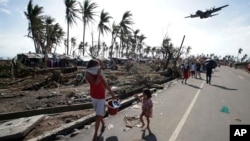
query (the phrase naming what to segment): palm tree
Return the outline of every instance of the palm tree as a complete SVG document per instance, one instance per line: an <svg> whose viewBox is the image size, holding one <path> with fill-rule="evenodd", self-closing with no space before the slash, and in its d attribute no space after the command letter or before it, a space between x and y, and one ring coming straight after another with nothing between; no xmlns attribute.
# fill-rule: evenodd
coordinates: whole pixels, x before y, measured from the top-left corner
<svg viewBox="0 0 250 141"><path fill-rule="evenodd" d="M151 51L151 47L149 46L147 46L144 50L144 51L146 55L147 58L150 51Z"/></svg>
<svg viewBox="0 0 250 141"><path fill-rule="evenodd" d="M46 40L44 41L47 41L47 45L45 47L45 52L43 52L43 53L47 52L46 53L50 50L51 50L52 46L51 47L52 42L51 38L53 38L52 35L53 37L52 33L53 27L52 23L56 20L55 19L49 16L45 16L45 29L46 33L45 34L46 38L45 36Z"/></svg>
<svg viewBox="0 0 250 141"><path fill-rule="evenodd" d="M186 49L185 56L186 54L186 58L189 54L191 49L192 49L191 46L188 46Z"/></svg>
<svg viewBox="0 0 250 141"><path fill-rule="evenodd" d="M41 53L41 49L38 43L37 38L38 37L41 30L43 26L43 14L42 16L43 11L42 11L43 9L44 8L37 5L33 6L32 1L33 0L30 0L27 7L27 12L24 12L24 13L26 17L29 21L28 31L28 35L27 36L32 39L33 39L35 48L35 52L37 53Z"/></svg>
<svg viewBox="0 0 250 141"><path fill-rule="evenodd" d="M155 56L160 57L161 53L161 49L159 48L156 49L156 53L157 55Z"/></svg>
<svg viewBox="0 0 250 141"><path fill-rule="evenodd" d="M52 38L51 39L54 44L55 44L54 53L56 52L56 46L60 43L61 43L62 40L63 42L63 37L65 34L65 33L62 28L57 22L53 27L52 32Z"/></svg>
<svg viewBox="0 0 250 141"><path fill-rule="evenodd" d="M77 1L75 0L64 0L64 1L66 8L66 13L67 29L67 55L69 52L69 27L73 25L74 22L76 25L76 21L75 18L80 18L77 15L78 9L76 8L77 4Z"/></svg>
<svg viewBox="0 0 250 141"><path fill-rule="evenodd" d="M247 59L248 55L247 54L243 54L245 55L241 58L241 63L245 61Z"/></svg>
<svg viewBox="0 0 250 141"><path fill-rule="evenodd" d="M81 49L83 53L83 57L85 54L85 50L83 42L80 42L79 46L78 47L79 53L80 51ZM77 54L79 55L81 54Z"/></svg>
<svg viewBox="0 0 250 141"><path fill-rule="evenodd" d="M111 54L110 52L111 56L110 56L112 59L112 52L113 46L115 42L115 40L118 35L119 32L122 35L128 34L130 31L131 30L132 30L130 26L133 24L132 17L131 19L132 15L130 11L126 11L123 15L121 22L120 22L117 27L113 22L112 38L111 47ZM121 39L125 37L124 36L120 36L120 40L123 40ZM122 42L121 45L122 47Z"/></svg>
<svg viewBox="0 0 250 141"><path fill-rule="evenodd" d="M62 29L58 23L54 24L55 19L50 16L44 16L40 14L42 14L42 10L43 8L38 6L38 5L33 6L32 1L32 0L28 3L27 10L27 12L24 12L24 13L29 21L29 26L28 31L29 29L28 37L32 38L34 42L35 50L36 53L43 53L46 55L47 53L51 53L54 46L55 45L59 44L63 38L64 34L63 30Z"/></svg>
<svg viewBox="0 0 250 141"><path fill-rule="evenodd" d="M132 13L130 11L126 11L123 15L122 20L119 24L119 29L121 44L120 43L121 48L123 45L123 41L127 38L129 38L130 34L132 30L132 28L130 27L133 23L134 24L132 20ZM128 39L129 40L126 40L127 42L132 41Z"/></svg>
<svg viewBox="0 0 250 141"><path fill-rule="evenodd" d="M108 21L113 17L109 16L109 13L108 12L104 12L104 10L102 10L100 17L100 21L98 25L98 29L99 33L98 38L98 48L97 55L99 55L100 45L100 37L101 33L103 36L104 32L106 32L106 33L111 31L111 29L105 24L110 22Z"/></svg>
<svg viewBox="0 0 250 141"><path fill-rule="evenodd" d="M42 48L42 53L45 54L45 63L47 66L48 55L46 54L51 53L52 53L52 49L54 46L52 45L56 45L60 43L63 38L64 34L63 30L62 29L58 23L54 24L52 23L56 20L55 19L49 16L45 16L44 19L44 28L46 29L42 30L45 32L41 33L44 35L42 36L41 36L39 40L40 40L39 43ZM54 51L55 52L56 48Z"/></svg>
<svg viewBox="0 0 250 141"><path fill-rule="evenodd" d="M138 40L137 39L139 38L138 33L141 31L138 29L133 32L134 36L133 41L132 50L135 54L135 51L138 46Z"/></svg>
<svg viewBox="0 0 250 141"><path fill-rule="evenodd" d="M161 51L163 54L164 60L166 57L166 61L164 66L167 67L169 63L171 58L173 57L174 53L174 48L172 43L171 42L171 38L167 36L163 39L161 50Z"/></svg>
<svg viewBox="0 0 250 141"><path fill-rule="evenodd" d="M130 25L134 24L131 17L132 17L132 13L130 11L126 11L123 15L122 20L119 25L120 26L120 30L127 31L132 30L130 26Z"/></svg>
<svg viewBox="0 0 250 141"><path fill-rule="evenodd" d="M116 52L116 57L119 57L119 45L117 41L115 44L115 48L114 48Z"/></svg>
<svg viewBox="0 0 250 141"><path fill-rule="evenodd" d="M109 57L112 58L113 52L113 45L116 41L117 35L119 31L119 26L114 23L116 22L113 22L111 31L112 35L111 42L111 46L109 48L110 52L109 50Z"/></svg>
<svg viewBox="0 0 250 141"><path fill-rule="evenodd" d="M145 40L147 38L142 34L138 38L139 38L139 43L138 42L139 46L138 47L141 47L138 50L140 55L141 54L141 49L143 48L143 40ZM140 49L141 48L141 49Z"/></svg>
<svg viewBox="0 0 250 141"><path fill-rule="evenodd" d="M156 47L154 47L151 49L152 53L152 58L154 58L155 57Z"/></svg>
<svg viewBox="0 0 250 141"><path fill-rule="evenodd" d="M72 50L73 52L76 45L76 38L75 37L71 37L71 44L70 55L72 55Z"/></svg>
<svg viewBox="0 0 250 141"><path fill-rule="evenodd" d="M238 56L239 58L239 53L240 55L243 50L244 49L240 48L238 50L237 62L239 62Z"/></svg>
<svg viewBox="0 0 250 141"><path fill-rule="evenodd" d="M82 13L83 29L83 41L82 41L85 45L85 37L86 25L90 23L88 22L92 22L94 21L94 17L96 14L96 12L94 10L98 7L97 4L93 2L92 4L89 0L85 0L82 6L79 2L79 4L81 9L80 10L81 15Z"/></svg>

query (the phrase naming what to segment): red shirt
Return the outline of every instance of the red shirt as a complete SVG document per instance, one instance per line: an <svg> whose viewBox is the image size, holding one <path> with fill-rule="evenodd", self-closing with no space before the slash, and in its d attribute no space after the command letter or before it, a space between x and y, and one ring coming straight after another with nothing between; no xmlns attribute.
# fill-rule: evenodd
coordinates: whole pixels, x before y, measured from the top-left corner
<svg viewBox="0 0 250 141"><path fill-rule="evenodd" d="M92 98L99 99L105 99L105 92L104 81L102 77L100 76L102 75L93 75L89 73L95 80L97 76L98 78L98 82L97 84L91 83L93 82L88 81L90 85L90 94Z"/></svg>

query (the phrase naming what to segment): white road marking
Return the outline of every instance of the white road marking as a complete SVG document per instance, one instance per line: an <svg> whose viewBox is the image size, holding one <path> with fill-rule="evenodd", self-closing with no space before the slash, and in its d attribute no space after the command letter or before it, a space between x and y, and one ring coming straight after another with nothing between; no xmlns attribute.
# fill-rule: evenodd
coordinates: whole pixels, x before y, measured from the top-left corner
<svg viewBox="0 0 250 141"><path fill-rule="evenodd" d="M169 141L175 141L177 138L185 123L195 103L201 91L201 90L203 87L205 83L205 81L203 81L203 82L200 87L200 88L196 93L193 99L185 113L180 121L177 126L175 130L172 134L170 138L169 137Z"/></svg>
<svg viewBox="0 0 250 141"><path fill-rule="evenodd" d="M239 75L238 76L239 78L243 79L245 78Z"/></svg>

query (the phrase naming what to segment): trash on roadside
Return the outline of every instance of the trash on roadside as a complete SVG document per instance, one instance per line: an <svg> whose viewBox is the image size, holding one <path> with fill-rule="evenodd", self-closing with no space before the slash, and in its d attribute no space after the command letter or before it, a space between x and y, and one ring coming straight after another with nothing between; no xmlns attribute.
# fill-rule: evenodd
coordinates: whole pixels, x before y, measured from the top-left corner
<svg viewBox="0 0 250 141"><path fill-rule="evenodd" d="M227 113L229 113L229 111L228 107L224 106L222 106L220 110L220 112Z"/></svg>
<svg viewBox="0 0 250 141"><path fill-rule="evenodd" d="M241 119L235 117L234 120L241 122Z"/></svg>
<svg viewBox="0 0 250 141"><path fill-rule="evenodd" d="M133 105L132 108L135 109L140 109L142 107L140 105L136 104L137 105Z"/></svg>
<svg viewBox="0 0 250 141"><path fill-rule="evenodd" d="M85 124L84 129L88 129L87 130L91 128L91 125L86 125Z"/></svg>
<svg viewBox="0 0 250 141"><path fill-rule="evenodd" d="M56 139L61 140L69 139L71 137L68 135L58 135L57 134Z"/></svg>
<svg viewBox="0 0 250 141"><path fill-rule="evenodd" d="M153 94L151 95L153 96L157 96L159 94L155 93Z"/></svg>
<svg viewBox="0 0 250 141"><path fill-rule="evenodd" d="M159 102L155 101L153 101L153 104L159 104Z"/></svg>
<svg viewBox="0 0 250 141"><path fill-rule="evenodd" d="M74 132L70 134L70 137L73 137L79 134L81 132L77 129L74 129Z"/></svg>
<svg viewBox="0 0 250 141"><path fill-rule="evenodd" d="M125 115L124 119L125 125L126 127L131 128L135 127L140 123L139 118L139 116L129 116Z"/></svg>
<svg viewBox="0 0 250 141"><path fill-rule="evenodd" d="M132 128L124 128L123 131L126 132L130 130Z"/></svg>
<svg viewBox="0 0 250 141"><path fill-rule="evenodd" d="M110 129L115 127L114 126L113 124L109 124L107 128L110 130Z"/></svg>

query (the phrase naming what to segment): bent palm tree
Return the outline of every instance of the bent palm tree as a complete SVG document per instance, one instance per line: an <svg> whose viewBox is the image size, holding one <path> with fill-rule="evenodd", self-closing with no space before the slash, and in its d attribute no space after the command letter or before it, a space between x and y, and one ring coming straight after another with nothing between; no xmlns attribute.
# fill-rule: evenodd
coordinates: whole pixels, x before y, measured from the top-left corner
<svg viewBox="0 0 250 141"><path fill-rule="evenodd" d="M89 0L85 0L83 5L82 5L79 3L81 9L80 10L81 15L82 13L83 27L83 46L85 43L85 36L86 24L88 24L90 22L94 21L94 16L96 15L95 13L97 12L93 11L98 7L96 3L93 2L92 4Z"/></svg>
<svg viewBox="0 0 250 141"><path fill-rule="evenodd" d="M110 56L112 59L112 52L114 43L118 33L119 33L123 36L120 36L120 38L124 38L124 36L122 35L129 34L130 32L130 30L132 30L130 26L131 25L133 24L132 17L131 19L132 15L130 11L126 11L123 15L122 19L118 26L115 26L113 23L113 28L114 30L112 31L112 36L111 51ZM116 32L113 33L113 31L114 31ZM121 45L122 47L122 42Z"/></svg>
<svg viewBox="0 0 250 141"><path fill-rule="evenodd" d="M133 29L129 26L135 23L133 22L131 16L132 18L132 13L130 11L126 11L123 15L122 20L119 25L120 26L120 30L123 30L125 32L130 32L128 31Z"/></svg>
<svg viewBox="0 0 250 141"><path fill-rule="evenodd" d="M53 27L52 31L51 35L52 33L52 41L55 45L54 52L54 54L56 50L56 46L61 43L62 39L63 41L63 35L64 37L65 33L62 28L57 22Z"/></svg>
<svg viewBox="0 0 250 141"><path fill-rule="evenodd" d="M37 5L33 6L32 1L33 0L30 0L27 7L27 12L24 12L24 13L26 17L29 21L28 31L28 35L27 36L32 39L33 39L35 48L35 52L37 53L41 53L41 49L38 43L37 39L39 35L42 31L43 23L43 15L41 15L43 12L43 7L41 7Z"/></svg>
<svg viewBox="0 0 250 141"><path fill-rule="evenodd" d="M114 23L116 22L113 22L112 27L111 31L112 30L111 47L110 45L109 49L110 49L109 53L109 57L112 58L113 52L113 45L116 41L117 35L119 31L119 26Z"/></svg>
<svg viewBox="0 0 250 141"><path fill-rule="evenodd" d="M69 52L69 26L72 26L74 22L76 25L76 21L75 18L80 18L77 15L78 9L76 8L77 2L76 4L76 0L66 0L64 1L65 3L66 8L66 12L67 28L67 55Z"/></svg>
<svg viewBox="0 0 250 141"><path fill-rule="evenodd" d="M98 48L97 55L99 55L100 45L100 37L101 33L103 36L104 32L106 32L106 33L111 31L111 29L105 24L110 22L108 21L113 17L109 16L109 13L108 12L104 12L104 10L102 10L100 17L100 21L98 25L99 34L98 37Z"/></svg>
<svg viewBox="0 0 250 141"><path fill-rule="evenodd" d="M147 39L146 38L148 37L146 37L142 34L137 38L139 38L139 42L137 50L138 50L138 54L141 54L141 50L143 47L143 43L144 45L143 40Z"/></svg>

